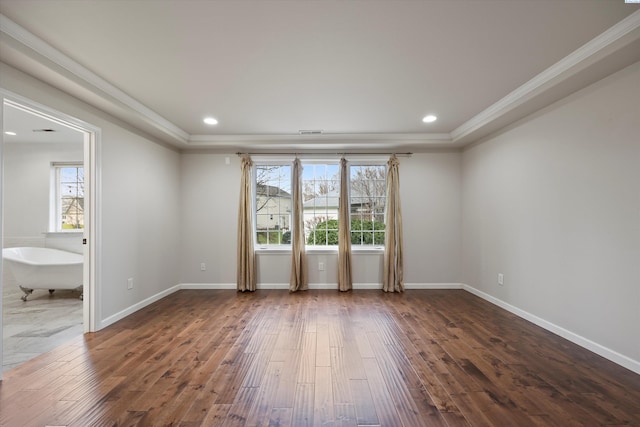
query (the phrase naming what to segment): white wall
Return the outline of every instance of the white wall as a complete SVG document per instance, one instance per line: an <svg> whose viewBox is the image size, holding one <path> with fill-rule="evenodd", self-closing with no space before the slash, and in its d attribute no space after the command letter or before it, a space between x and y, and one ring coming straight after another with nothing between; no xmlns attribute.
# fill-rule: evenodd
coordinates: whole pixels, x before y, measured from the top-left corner
<svg viewBox="0 0 640 427"><path fill-rule="evenodd" d="M180 155L173 151L119 127L111 126L102 129L102 208L103 304L105 318L179 284L179 268L178 253L180 242L180 210ZM132 278L134 282L133 290L127 290L127 278Z"/></svg>
<svg viewBox="0 0 640 427"><path fill-rule="evenodd" d="M460 282L461 234L461 154L454 152L414 154L411 158L401 158L400 173L402 205L405 231L405 282L415 284ZM240 170L239 159L233 154L194 153L186 152L182 156L182 221L181 278L183 283L236 284L236 235ZM262 252L257 255L259 285L284 285L289 283L291 253ZM332 285L337 282L337 253L308 251L310 286ZM380 253L354 253L353 281L355 285L380 287L382 274ZM325 263L325 271L318 271L318 262ZM208 269L204 272L199 269L202 262L206 263ZM224 162L227 157L230 161L229 166Z"/></svg>
<svg viewBox="0 0 640 427"><path fill-rule="evenodd" d="M101 208L100 213L102 225L100 247L102 262L98 280L100 288L97 297L98 327L115 320L148 299L179 284L179 264L177 255L180 241L179 219L181 210L179 193L180 171L180 156L178 152L160 145L114 118L5 64L0 64L1 83L2 88L86 122L101 129L99 176L101 185ZM128 277L134 278L134 290L127 290Z"/></svg>
<svg viewBox="0 0 640 427"><path fill-rule="evenodd" d="M4 130L4 109L0 107L0 242L2 242L4 237L2 223L3 225L3 214L4 216L3 208L4 192L3 188L4 180ZM0 292L0 328L1 330L3 315L3 292ZM0 262L0 290L4 289L3 273L4 274L2 262ZM3 346L2 339L0 339L0 365L2 364L3 354ZM0 368L0 381L4 378Z"/></svg>
<svg viewBox="0 0 640 427"><path fill-rule="evenodd" d="M81 237L68 235L59 238L50 236L47 240L45 233L49 231L51 162L83 162L83 143L78 143L52 143L46 144L24 143L6 143L4 149L5 172L4 177L4 235L3 246L44 246L59 247L71 240L73 244L66 249L81 253Z"/></svg>
<svg viewBox="0 0 640 427"><path fill-rule="evenodd" d="M400 158L400 173L401 195L405 249L405 280L406 284L417 283L460 283L462 244L461 224L462 220L461 188L461 154L457 152L415 154L409 158Z"/></svg>
<svg viewBox="0 0 640 427"><path fill-rule="evenodd" d="M640 361L640 63L636 63L527 119L483 143L463 152L463 281L474 288L594 343L610 357L619 354L638 369ZM497 273L504 273L504 287L497 284Z"/></svg>
<svg viewBox="0 0 640 427"><path fill-rule="evenodd" d="M181 155L181 228L182 240L180 254L180 276L183 283L203 283L236 284L237 214L238 210L240 182L240 162L235 154L224 155L186 152ZM208 268L202 272L199 265L204 262ZM230 165L225 164L225 158L229 158Z"/></svg>

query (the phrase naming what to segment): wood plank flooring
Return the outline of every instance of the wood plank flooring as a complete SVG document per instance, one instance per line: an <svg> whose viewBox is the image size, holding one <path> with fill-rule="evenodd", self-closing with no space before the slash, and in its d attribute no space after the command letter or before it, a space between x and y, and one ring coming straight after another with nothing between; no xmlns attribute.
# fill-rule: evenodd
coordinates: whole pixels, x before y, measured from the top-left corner
<svg viewBox="0 0 640 427"><path fill-rule="evenodd" d="M5 426L336 426L569 426L640 425L640 376L461 290L410 290L401 295L365 290L342 293L336 291L314 290L293 294L280 290L263 290L245 294L226 290L182 290L97 333L84 335L9 371L0 387L0 425Z"/></svg>

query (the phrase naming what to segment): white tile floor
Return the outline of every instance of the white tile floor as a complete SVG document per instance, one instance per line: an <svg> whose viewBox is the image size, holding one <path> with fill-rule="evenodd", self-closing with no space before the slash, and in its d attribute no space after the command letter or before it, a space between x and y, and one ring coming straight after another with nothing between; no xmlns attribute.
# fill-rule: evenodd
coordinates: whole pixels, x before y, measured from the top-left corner
<svg viewBox="0 0 640 427"><path fill-rule="evenodd" d="M64 290L55 291L51 296L47 290L34 290L26 302L20 300L23 293L16 284L15 280L5 273L3 279L3 353L2 370L6 371L38 355L49 351L83 333L83 302L79 298L79 292Z"/></svg>

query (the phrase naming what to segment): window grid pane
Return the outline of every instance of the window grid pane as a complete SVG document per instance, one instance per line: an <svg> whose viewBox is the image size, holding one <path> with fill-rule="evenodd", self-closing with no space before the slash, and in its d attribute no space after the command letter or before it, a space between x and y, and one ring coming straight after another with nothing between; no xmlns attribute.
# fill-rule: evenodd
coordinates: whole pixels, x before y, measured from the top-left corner
<svg viewBox="0 0 640 427"><path fill-rule="evenodd" d="M255 201L256 211L256 242L261 245L274 245L291 244L290 233L292 199L291 194L291 165L256 165L256 197Z"/></svg>
<svg viewBox="0 0 640 427"><path fill-rule="evenodd" d="M57 166L57 172L58 182L57 186L58 190L58 196L59 216L56 221L59 232L60 230L84 229L84 169L80 166Z"/></svg>
<svg viewBox="0 0 640 427"><path fill-rule="evenodd" d="M355 165L350 167L350 187L351 205L350 209L351 229L351 245L374 245L378 246L384 244L384 217L386 198L386 166L379 164L371 164L367 165Z"/></svg>
<svg viewBox="0 0 640 427"><path fill-rule="evenodd" d="M302 185L303 193L303 211L305 231L305 238L307 245L338 245L338 214L339 192L339 165L331 164L303 163Z"/></svg>

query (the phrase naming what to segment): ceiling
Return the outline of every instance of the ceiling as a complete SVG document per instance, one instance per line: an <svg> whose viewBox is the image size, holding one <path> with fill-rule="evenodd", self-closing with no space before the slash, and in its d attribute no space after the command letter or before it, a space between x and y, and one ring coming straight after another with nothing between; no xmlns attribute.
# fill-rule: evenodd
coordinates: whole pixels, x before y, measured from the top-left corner
<svg viewBox="0 0 640 427"><path fill-rule="evenodd" d="M84 141L84 134L59 122L19 107L13 103L4 104L3 113L3 131L12 133L10 134L5 133L4 142L8 143L33 144L54 144L65 143L82 144Z"/></svg>
<svg viewBox="0 0 640 427"><path fill-rule="evenodd" d="M194 148L271 150L294 149L428 149L434 147L460 147L473 142L609 74L640 59L640 5L617 0L431 0L224 1L180 0L77 1L72 0L0 0L0 59L135 126L162 141L184 149ZM213 116L220 122L215 127L202 123L205 116ZM300 136L299 130L322 130L322 135ZM429 113L439 118L429 125L420 120Z"/></svg>

